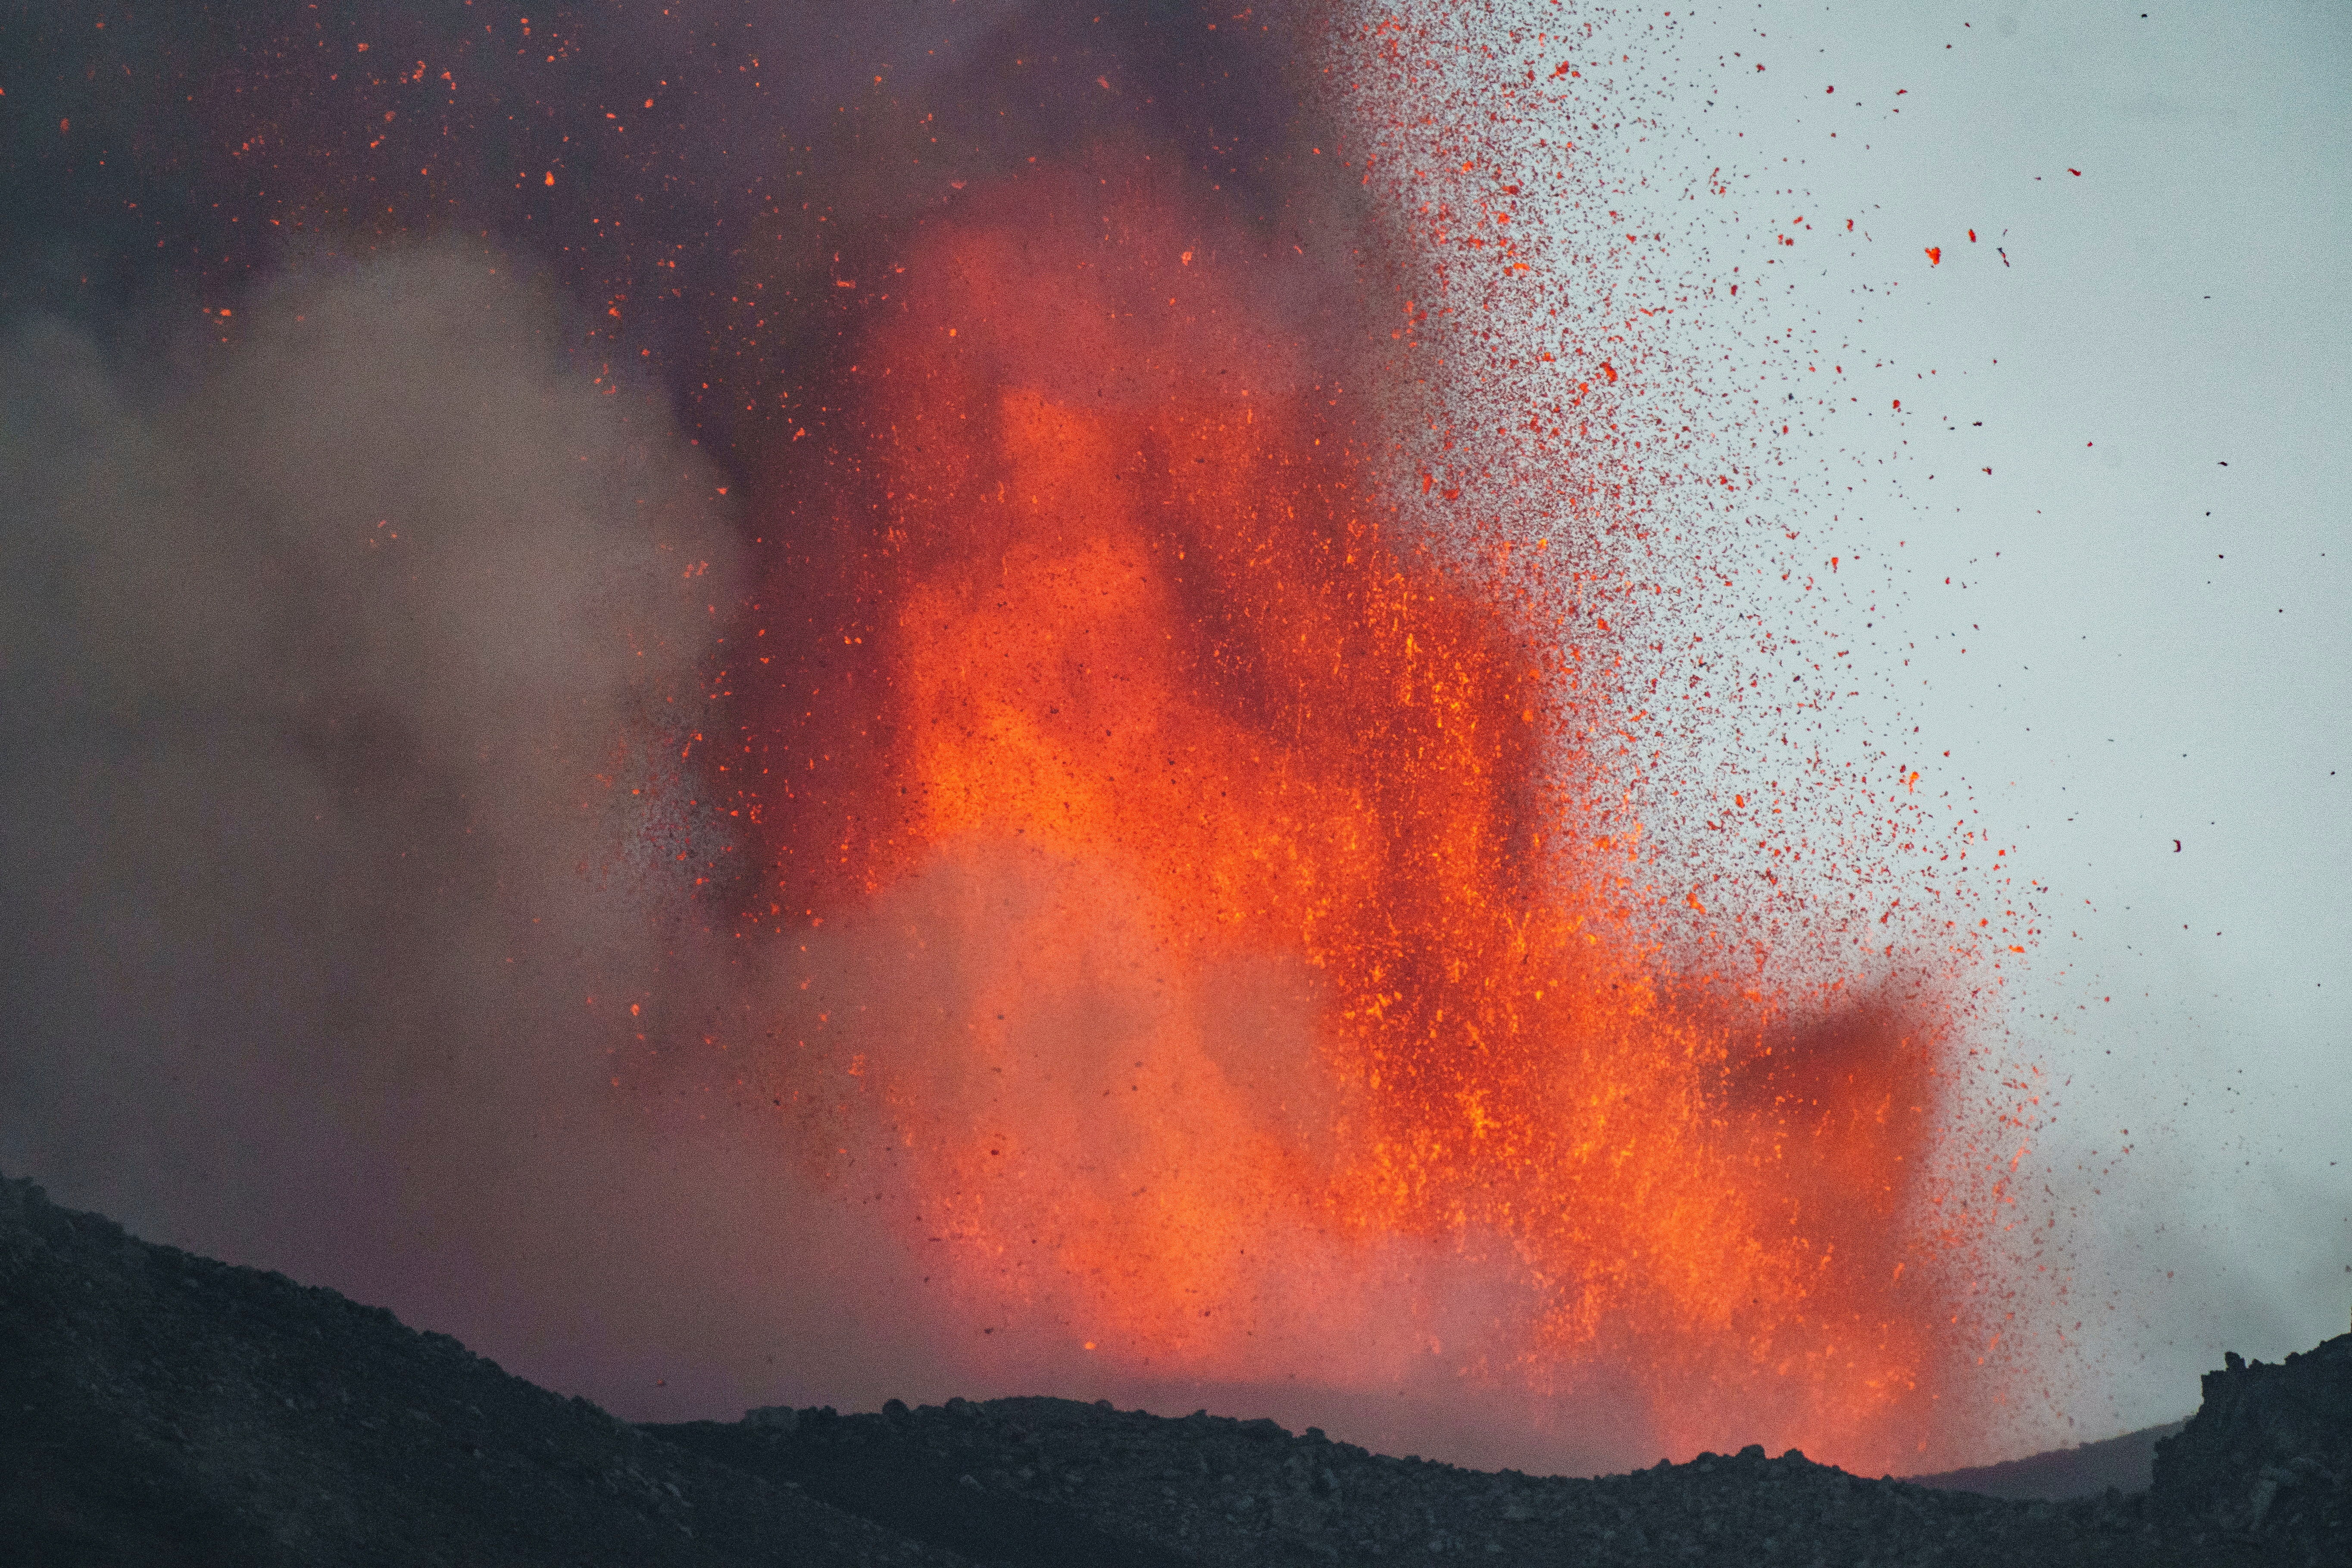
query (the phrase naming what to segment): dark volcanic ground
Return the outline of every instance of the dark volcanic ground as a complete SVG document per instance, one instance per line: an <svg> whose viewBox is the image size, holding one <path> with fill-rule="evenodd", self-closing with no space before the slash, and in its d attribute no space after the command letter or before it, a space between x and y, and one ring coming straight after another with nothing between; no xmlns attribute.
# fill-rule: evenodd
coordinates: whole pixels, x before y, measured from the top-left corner
<svg viewBox="0 0 2352 1568"><path fill-rule="evenodd" d="M1310 1564L1464 1557L1503 1564L2343 1564L2352 1557L2352 1334L2274 1367L2238 1363L2206 1377L2199 1415L2158 1447L2152 1489L2058 1503L2018 1501L1861 1477L1759 1449L1597 1480L1488 1474L1386 1457L1263 1421L1161 1417L1053 1399L1014 1399L844 1416L827 1410L760 1412L740 1423L636 1427L509 1375L446 1336L416 1332L332 1292L138 1241L102 1217L56 1208L30 1184L0 1182L0 1560L12 1564Z"/></svg>

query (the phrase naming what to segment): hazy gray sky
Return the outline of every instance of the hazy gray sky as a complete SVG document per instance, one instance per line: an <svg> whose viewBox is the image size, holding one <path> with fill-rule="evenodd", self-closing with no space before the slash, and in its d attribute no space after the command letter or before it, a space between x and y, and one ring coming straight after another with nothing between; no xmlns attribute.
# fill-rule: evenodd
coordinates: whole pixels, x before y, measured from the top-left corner
<svg viewBox="0 0 2352 1568"><path fill-rule="evenodd" d="M2263 5L2010 4L1979 6L1765 4L1688 12L1680 57L1717 96L1685 105L1710 156L1805 200L1788 214L1827 215L1792 265L1787 319L1866 352L1847 366L1874 420L1844 419L1791 450L1864 498L1843 523L1807 519L1822 552L1898 559L1897 636L1918 646L1892 689L1980 805L1995 843L2015 842L2050 928L2009 1011L2013 1048L2044 1062L2061 1089L2037 1150L2074 1226L2074 1288L2092 1355L2063 1405L2082 1427L2135 1426L2183 1415L2224 1347L2271 1359L2346 1330L2352 1282L2352 639L2347 374L2352 321L2340 277L2352 239L2352 6L2336 0ZM1785 198L1749 197L1751 224Z"/></svg>

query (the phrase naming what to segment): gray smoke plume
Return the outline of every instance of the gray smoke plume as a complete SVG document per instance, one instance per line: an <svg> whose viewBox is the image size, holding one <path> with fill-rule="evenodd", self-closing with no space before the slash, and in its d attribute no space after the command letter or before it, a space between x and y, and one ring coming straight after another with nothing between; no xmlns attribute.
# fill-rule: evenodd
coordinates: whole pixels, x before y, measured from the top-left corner
<svg viewBox="0 0 2352 1568"><path fill-rule="evenodd" d="M552 311L493 256L432 247L279 286L154 363L110 363L91 342L55 324L21 326L0 359L0 462L10 493L0 531L1 922L7 1030L0 1038L0 1169L32 1173L144 1231L479 1323L488 1307L465 1277L517 1281L505 1264L561 1256L629 1157L606 1096L608 1056L631 1037L626 997L692 957L677 861L703 829L663 765L699 715L698 675L737 571L717 479L654 398L558 363Z"/></svg>

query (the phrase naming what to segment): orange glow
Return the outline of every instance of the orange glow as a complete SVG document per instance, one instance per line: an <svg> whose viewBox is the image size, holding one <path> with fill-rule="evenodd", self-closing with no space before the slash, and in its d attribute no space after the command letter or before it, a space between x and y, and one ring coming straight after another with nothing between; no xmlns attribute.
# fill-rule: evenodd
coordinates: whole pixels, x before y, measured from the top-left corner
<svg viewBox="0 0 2352 1568"><path fill-rule="evenodd" d="M1939 1248L1916 1224L1938 1109L1943 1021L1914 1003L1771 996L1660 951L1648 901L1706 912L1696 889L1645 891L1630 873L1643 838L1605 765L1564 740L1611 721L1583 669L1608 661L1611 635L1569 648L1412 543L1369 462L1378 422L1247 301L1244 247L1195 236L1171 205L1129 191L1091 224L1089 180L999 201L993 221L940 232L907 261L908 294L855 349L859 404L803 512L835 520L841 556L778 561L761 609L806 648L745 726L744 805L770 837L755 925L786 950L778 1029L808 1160L842 1173L974 1322L1037 1320L1137 1377L1381 1386L1417 1356L1475 1384L1549 1396L1631 1381L1669 1452L1756 1440L1876 1469L1965 1440L1940 1406L1958 1364ZM846 924L884 983L827 991L845 949L803 946Z"/></svg>

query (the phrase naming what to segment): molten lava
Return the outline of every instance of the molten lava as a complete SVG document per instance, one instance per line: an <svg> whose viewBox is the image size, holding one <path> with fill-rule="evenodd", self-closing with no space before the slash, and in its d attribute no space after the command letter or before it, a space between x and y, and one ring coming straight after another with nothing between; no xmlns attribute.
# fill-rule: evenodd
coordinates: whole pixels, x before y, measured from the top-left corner
<svg viewBox="0 0 2352 1568"><path fill-rule="evenodd" d="M944 1321L1028 1325L1137 1379L1385 1386L1431 1363L1477 1385L1553 1395L1630 1384L1670 1451L1753 1438L1876 1467L1912 1457L1958 1367L1948 1286L1915 1214L1938 1106L1939 1019L1914 1005L1768 996L1660 950L1627 865L1642 826L1589 803L1623 798L1605 763L1562 738L1603 730L1605 630L1565 646L1416 540L1382 489L1379 404L1347 389L1252 296L1253 243L1202 233L1176 201L1088 171L1012 189L908 257L903 294L843 359L856 400L790 479L796 512L765 531L803 541L825 518L833 547L775 559L752 637L768 682L728 770L766 847L752 924L779 951L775 1038L803 1151L930 1268Z"/></svg>

